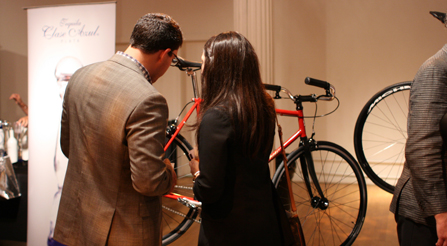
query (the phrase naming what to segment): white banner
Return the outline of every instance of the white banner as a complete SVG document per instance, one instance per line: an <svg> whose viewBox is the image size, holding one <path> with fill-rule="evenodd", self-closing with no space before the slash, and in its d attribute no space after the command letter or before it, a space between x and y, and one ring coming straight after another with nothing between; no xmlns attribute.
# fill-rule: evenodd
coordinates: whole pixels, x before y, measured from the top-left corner
<svg viewBox="0 0 447 246"><path fill-rule="evenodd" d="M29 127L28 198L28 219L27 246L39 245L47 245L47 239L52 236L59 200L67 163L67 159L60 151L59 134L63 94L68 80L77 69L83 66L110 58L115 53L116 2L108 2L104 3L54 6L46 7L28 8L28 63Z"/></svg>

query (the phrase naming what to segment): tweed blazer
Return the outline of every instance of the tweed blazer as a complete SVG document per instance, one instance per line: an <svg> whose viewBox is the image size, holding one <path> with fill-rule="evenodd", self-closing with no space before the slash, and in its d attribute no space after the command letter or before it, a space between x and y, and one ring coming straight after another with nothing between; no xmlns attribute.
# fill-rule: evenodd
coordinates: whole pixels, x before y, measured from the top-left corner
<svg viewBox="0 0 447 246"><path fill-rule="evenodd" d="M161 195L168 192L173 181L171 172L163 162L164 152L165 131L167 124L168 110L165 98L147 81L135 62L116 53L111 59L79 69L69 81L64 98L61 126L61 146L64 153L69 159L55 228L54 239L67 245L161 245Z"/></svg>
<svg viewBox="0 0 447 246"><path fill-rule="evenodd" d="M430 226L435 226L434 215L447 211L446 166L442 164L447 160L442 154L442 139L440 133L440 120L447 111L447 43L443 48L425 62L418 71L412 83L410 98L407 130L408 134L405 152L406 161L401 176L397 182L390 208L393 213L397 213L418 223Z"/></svg>

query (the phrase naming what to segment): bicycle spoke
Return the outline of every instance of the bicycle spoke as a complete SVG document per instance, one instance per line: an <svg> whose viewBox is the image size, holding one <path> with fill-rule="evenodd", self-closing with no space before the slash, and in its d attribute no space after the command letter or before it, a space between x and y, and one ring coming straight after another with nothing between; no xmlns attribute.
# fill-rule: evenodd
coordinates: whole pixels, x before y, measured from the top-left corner
<svg viewBox="0 0 447 246"><path fill-rule="evenodd" d="M407 135L407 121L409 101L409 95L411 86L411 82L401 82L383 89L371 98L366 104L359 115L356 123L354 135L354 145L357 157L365 172L372 181L381 188L392 193L395 184L400 175L405 158L404 153Z"/></svg>
<svg viewBox="0 0 447 246"><path fill-rule="evenodd" d="M317 145L316 149L311 151L316 176L318 180L309 179L313 196L310 198L300 165L296 167L293 174L292 185L293 192L298 215L300 219L303 230L305 240L308 245L329 245L333 246L348 243L348 245L354 241L363 223L363 218L366 213L366 187L356 162L352 161L351 157L345 156L344 152L338 152L338 147L333 147L325 142L322 142ZM298 160L301 152L298 151L289 157L290 162ZM281 183L282 182L276 181L277 189L286 191L285 182ZM314 182L318 182L323 192L323 197L317 192Z"/></svg>
<svg viewBox="0 0 447 246"><path fill-rule="evenodd" d="M190 208L173 199L164 197L162 199L162 206L163 214L162 219L163 245L166 245L174 241L179 237L184 234L187 229L195 222L201 223L196 218L198 215L198 210ZM170 150L166 155L172 163L176 166L175 170L177 174L177 179L178 183L174 188L173 194L174 193L189 197L194 197L192 187L193 185L189 169L189 157L187 154L192 148L182 136L178 135L177 137L171 145Z"/></svg>

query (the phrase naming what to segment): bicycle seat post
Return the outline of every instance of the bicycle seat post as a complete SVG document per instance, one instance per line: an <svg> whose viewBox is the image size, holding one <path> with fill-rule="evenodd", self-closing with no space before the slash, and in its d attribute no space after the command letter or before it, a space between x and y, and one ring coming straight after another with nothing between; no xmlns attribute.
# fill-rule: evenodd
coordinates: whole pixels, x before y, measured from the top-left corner
<svg viewBox="0 0 447 246"><path fill-rule="evenodd" d="M199 92L198 94L198 89L196 77L196 72L191 68L187 68L187 75L191 77L192 83L194 94L194 98L198 98Z"/></svg>

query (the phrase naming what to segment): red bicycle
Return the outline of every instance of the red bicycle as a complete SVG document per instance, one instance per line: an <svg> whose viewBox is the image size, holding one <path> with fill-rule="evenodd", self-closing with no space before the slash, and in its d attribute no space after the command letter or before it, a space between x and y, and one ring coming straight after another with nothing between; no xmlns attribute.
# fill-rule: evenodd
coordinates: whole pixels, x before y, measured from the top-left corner
<svg viewBox="0 0 447 246"><path fill-rule="evenodd" d="M287 89L277 85L265 85L266 89L273 92L273 99L282 99L281 94L285 93L287 99L291 99L296 106L296 110L275 109L278 115L298 118L298 130L284 142L285 149L299 138L299 147L289 152L287 166L291 173L292 188L296 207L302 227L305 240L307 245L351 245L359 234L366 214L367 202L367 192L364 176L358 164L351 154L343 148L335 143L324 141L318 141L314 139L315 132L309 137L306 133L304 118L312 118L314 123L316 119L325 115L307 117L303 115L303 102L311 102L315 103L321 100L331 101L335 98L335 88L326 82L306 77L305 83L325 89L325 95L293 95ZM192 192L192 179L189 167L189 151L193 148L179 132L194 111L199 109L201 100L198 95L195 73L201 67L200 63L186 61L178 57L173 65L186 72L192 79L194 91L193 105L188 111L178 126L174 124L168 127L167 134L169 140L166 148L167 154L177 171L179 181L173 194L166 196L163 200L163 245L169 244L184 234L194 222L200 222L200 203L194 200L194 196ZM280 161L281 146L270 154L270 160L278 164L272 179L286 209L291 207L285 173L285 165ZM174 120L178 123L181 114Z"/></svg>

